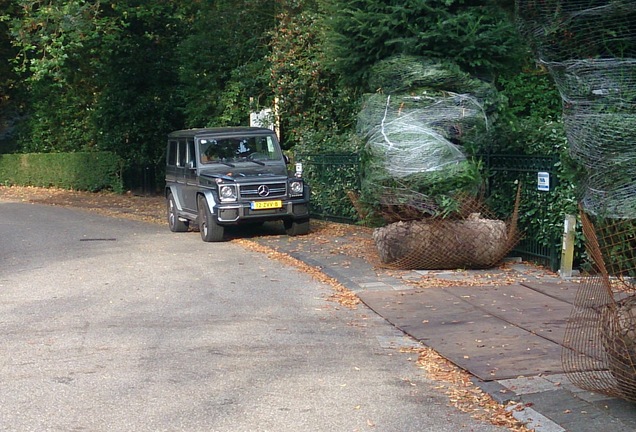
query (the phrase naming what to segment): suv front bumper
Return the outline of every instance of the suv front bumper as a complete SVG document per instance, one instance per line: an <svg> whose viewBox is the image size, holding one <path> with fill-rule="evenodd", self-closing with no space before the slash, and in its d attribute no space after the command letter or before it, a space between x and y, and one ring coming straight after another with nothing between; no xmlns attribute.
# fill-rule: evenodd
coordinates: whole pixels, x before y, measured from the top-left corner
<svg viewBox="0 0 636 432"><path fill-rule="evenodd" d="M304 219L309 218L309 203L305 200L288 200L283 202L282 208L266 209L262 209L256 210L252 209L249 202L241 203L222 204L215 206L214 212L217 216L218 222L222 224L237 224L242 222L253 221L251 222L289 218L296 219Z"/></svg>

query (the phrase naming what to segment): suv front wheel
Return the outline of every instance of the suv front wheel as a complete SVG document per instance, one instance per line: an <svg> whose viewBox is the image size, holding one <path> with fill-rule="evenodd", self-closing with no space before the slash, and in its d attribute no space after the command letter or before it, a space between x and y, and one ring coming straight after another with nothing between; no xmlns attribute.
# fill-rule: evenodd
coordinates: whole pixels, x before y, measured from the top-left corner
<svg viewBox="0 0 636 432"><path fill-rule="evenodd" d="M202 240L206 242L219 242L223 240L224 232L224 227L217 223L214 215L210 212L207 200L201 196L198 200L198 218L200 233Z"/></svg>
<svg viewBox="0 0 636 432"><path fill-rule="evenodd" d="M295 236L308 234L309 230L309 218L304 220L285 220L284 225L287 235L291 236Z"/></svg>

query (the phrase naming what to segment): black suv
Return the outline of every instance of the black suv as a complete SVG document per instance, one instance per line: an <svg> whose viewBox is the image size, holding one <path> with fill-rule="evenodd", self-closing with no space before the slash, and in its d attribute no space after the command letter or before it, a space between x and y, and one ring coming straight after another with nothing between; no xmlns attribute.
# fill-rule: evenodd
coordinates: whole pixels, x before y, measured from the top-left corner
<svg viewBox="0 0 636 432"><path fill-rule="evenodd" d="M202 239L207 242L223 241L225 225L258 224L271 220L282 220L288 235L301 235L309 232L309 187L302 181L302 164L296 164L296 172L288 176L287 170L288 158L284 156L274 132L266 128L237 127L233 128L211 128L176 131L168 135L166 162L166 186L167 214L169 229L174 232L187 231L190 224L198 226Z"/></svg>

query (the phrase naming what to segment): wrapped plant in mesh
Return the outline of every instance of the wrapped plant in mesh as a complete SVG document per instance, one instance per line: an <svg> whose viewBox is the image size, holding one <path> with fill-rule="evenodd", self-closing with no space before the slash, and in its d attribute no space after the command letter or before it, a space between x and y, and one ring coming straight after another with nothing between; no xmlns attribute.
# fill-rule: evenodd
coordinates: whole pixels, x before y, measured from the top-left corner
<svg viewBox="0 0 636 432"><path fill-rule="evenodd" d="M362 183L363 196L367 202L375 202L384 207L391 206L391 212L401 213L396 207L405 205L409 213L415 216L413 210L420 210L420 217L437 215L449 209L439 204L450 203L455 192L477 194L482 183L477 166L465 156L461 145L466 137L478 127L487 128L488 121L481 96L488 95L493 90L488 85L462 72L454 65L405 56L401 56L380 63L374 68L371 83L386 92L367 96L358 118L358 131L366 141L367 162L366 173ZM387 89L396 92L387 94Z"/></svg>
<svg viewBox="0 0 636 432"><path fill-rule="evenodd" d="M482 203L477 199L483 182L478 164L465 156L462 145L472 132L489 127L483 98L493 91L488 85L465 74L455 65L402 56L377 64L370 83L383 92L367 96L358 118L358 132L364 137L366 145L366 171L361 185L365 202L374 202L388 225L375 230L374 238L383 263L396 268L483 268L492 266L501 260L516 241L516 232L502 221L489 219Z"/></svg>
<svg viewBox="0 0 636 432"><path fill-rule="evenodd" d="M591 272L583 281L566 332L566 342L572 349L563 351L563 363L572 381L583 388L636 401L636 290L633 282L636 275L636 256L634 252L636 233L636 51L636 3L632 0L516 0L520 28L537 53L539 60L551 73L562 96L564 121L572 157L583 169L580 192L581 213L588 252L592 262Z"/></svg>
<svg viewBox="0 0 636 432"><path fill-rule="evenodd" d="M370 87L385 94L415 94L428 91L436 91L460 93L468 93L482 97L494 90L486 83L464 72L454 63L428 59L414 56L400 55L377 63L371 70L369 81Z"/></svg>
<svg viewBox="0 0 636 432"><path fill-rule="evenodd" d="M606 306L602 315L602 341L608 361L609 371L615 380L617 388L624 397L631 400L636 399L636 381L634 377L634 371L636 367L636 295L632 295L624 299Z"/></svg>

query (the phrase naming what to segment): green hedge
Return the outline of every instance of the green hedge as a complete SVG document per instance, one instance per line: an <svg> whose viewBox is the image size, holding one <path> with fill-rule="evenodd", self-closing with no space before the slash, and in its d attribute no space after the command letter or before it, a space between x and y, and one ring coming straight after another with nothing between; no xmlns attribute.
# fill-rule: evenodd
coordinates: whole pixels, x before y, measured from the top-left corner
<svg viewBox="0 0 636 432"><path fill-rule="evenodd" d="M0 184L9 185L48 187L57 187L67 189L94 191L108 189L118 192L123 192L123 187L120 174L121 168L121 159L113 153L107 152L77 152L75 153L40 153L18 154L0 154Z"/></svg>
<svg viewBox="0 0 636 432"><path fill-rule="evenodd" d="M298 160L303 162L303 178L311 188L311 200L310 204L312 216L324 219L351 222L357 220L357 213L347 192L352 192L359 196L360 190L361 167L358 154L354 153L348 154L303 154L297 155Z"/></svg>

